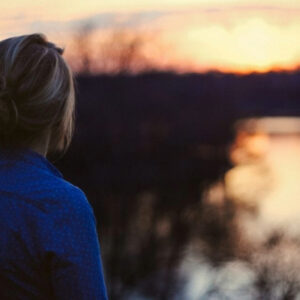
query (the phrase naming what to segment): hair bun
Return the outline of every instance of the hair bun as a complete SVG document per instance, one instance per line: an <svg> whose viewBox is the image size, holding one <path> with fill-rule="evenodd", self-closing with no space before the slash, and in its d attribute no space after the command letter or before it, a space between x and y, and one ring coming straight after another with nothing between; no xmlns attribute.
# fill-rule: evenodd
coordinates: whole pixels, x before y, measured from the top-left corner
<svg viewBox="0 0 300 300"><path fill-rule="evenodd" d="M36 143L44 143L44 137L49 136L48 150L47 154L52 153L60 153L64 154L70 144L74 132L75 106L75 80L71 68L62 56L63 49L48 41L44 34L37 33L26 35L16 36L0 41L0 76L3 75L0 79L0 147L31 147Z"/></svg>
<svg viewBox="0 0 300 300"><path fill-rule="evenodd" d="M59 47L55 44L51 42L47 42L47 46L52 49L56 50L60 55L63 55L64 51L64 48Z"/></svg>

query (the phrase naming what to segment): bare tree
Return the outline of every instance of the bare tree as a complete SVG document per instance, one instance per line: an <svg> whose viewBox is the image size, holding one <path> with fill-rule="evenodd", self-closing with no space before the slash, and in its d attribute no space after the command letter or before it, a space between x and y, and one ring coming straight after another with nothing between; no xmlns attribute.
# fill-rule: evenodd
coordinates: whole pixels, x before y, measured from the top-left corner
<svg viewBox="0 0 300 300"><path fill-rule="evenodd" d="M153 45L154 38L152 34L141 33L141 32L123 29L112 30L108 37L100 46L100 51L99 55L100 63L100 68L102 71L116 74L133 73L148 70L154 67L151 58L147 57L146 49L150 42Z"/></svg>
<svg viewBox="0 0 300 300"><path fill-rule="evenodd" d="M75 51L76 60L76 64L71 62L71 65L75 66L74 68L81 73L88 74L92 73L92 68L93 62L91 53L92 53L91 45L92 37L92 33L94 32L95 26L91 22L87 23L86 23L81 27L79 29L75 34L73 39Z"/></svg>
<svg viewBox="0 0 300 300"><path fill-rule="evenodd" d="M96 26L92 23L86 23L76 32L73 38L74 57L70 59L70 63L74 69L80 73L88 74L98 72L102 73L121 74L135 73L157 69L152 58L162 52L161 45L156 38L160 35L153 32L149 32L123 28L114 28L106 32L96 32Z"/></svg>

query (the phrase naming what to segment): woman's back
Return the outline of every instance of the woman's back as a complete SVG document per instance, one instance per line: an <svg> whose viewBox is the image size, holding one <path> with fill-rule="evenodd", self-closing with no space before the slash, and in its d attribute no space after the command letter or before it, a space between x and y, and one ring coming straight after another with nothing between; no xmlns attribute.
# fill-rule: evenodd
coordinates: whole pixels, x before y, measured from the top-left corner
<svg viewBox="0 0 300 300"><path fill-rule="evenodd" d="M49 42L43 34L32 34L8 38L0 42L0 296L0 300L13 299L63 299L67 300L86 299L93 300L107 299L101 259L100 246L97 233L96 220L92 209L85 195L81 190L65 180L60 172L48 161L48 157L62 156L69 147L74 131L75 101L75 83L72 71L62 56L64 50Z"/></svg>
<svg viewBox="0 0 300 300"><path fill-rule="evenodd" d="M81 190L63 179L62 175L49 161L39 154L28 149L9 151L1 149L0 154L0 299L107 299L102 269L99 244L97 236L96 223L92 208L84 194Z"/></svg>

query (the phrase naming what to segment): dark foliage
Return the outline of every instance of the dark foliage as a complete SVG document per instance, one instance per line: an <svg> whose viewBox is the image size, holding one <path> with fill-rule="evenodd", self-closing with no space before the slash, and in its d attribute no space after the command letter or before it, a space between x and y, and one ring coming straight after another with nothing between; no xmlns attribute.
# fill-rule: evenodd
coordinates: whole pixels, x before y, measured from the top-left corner
<svg viewBox="0 0 300 300"><path fill-rule="evenodd" d="M81 76L77 78L78 86L77 129L71 148L58 165L68 179L85 191L94 209L98 222L108 286L111 299L126 299L130 290L138 290L154 299L171 299L182 284L175 271L186 245L194 238L200 238L204 244L207 257L215 264L238 255L236 242L240 236L234 222L236 206L228 199L220 214L220 209L203 203L203 193L210 184L222 179L223 174L230 166L227 156L227 149L233 138L233 124L237 119L252 116L300 115L300 73L285 73L253 74L246 76L228 75L215 73L178 75L170 73L148 73L134 76Z"/></svg>

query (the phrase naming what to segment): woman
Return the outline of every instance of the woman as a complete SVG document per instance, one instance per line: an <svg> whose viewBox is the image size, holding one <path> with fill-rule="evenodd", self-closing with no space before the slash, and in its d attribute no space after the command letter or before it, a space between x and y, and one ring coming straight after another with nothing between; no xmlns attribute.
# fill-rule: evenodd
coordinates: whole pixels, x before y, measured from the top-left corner
<svg viewBox="0 0 300 300"><path fill-rule="evenodd" d="M75 95L73 74L62 56L64 50L47 41L43 34L33 34L9 38L0 42L0 299L69 299L107 299L99 244L94 213L83 191L65 180L59 170L48 160L49 156L63 154L69 146L73 132Z"/></svg>

